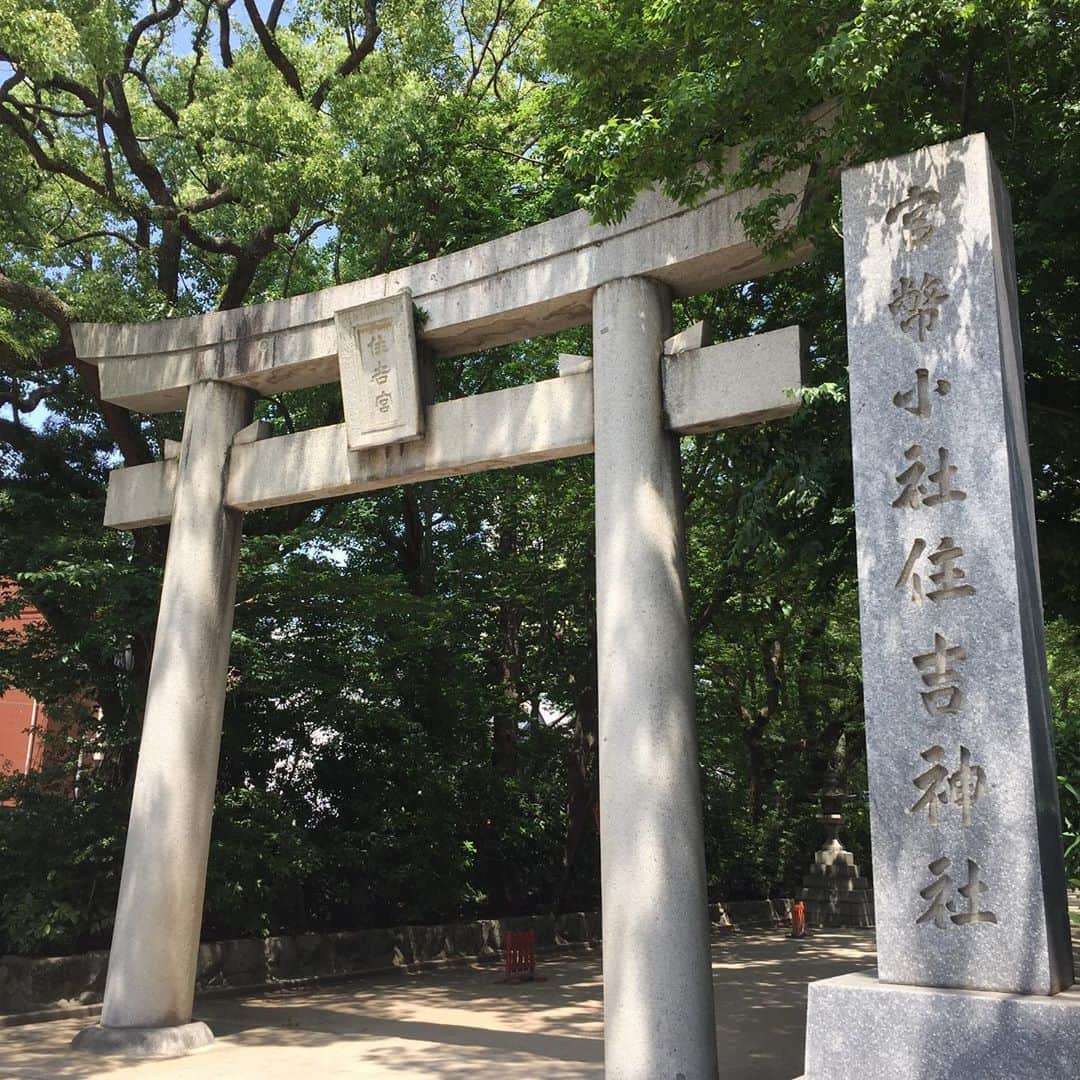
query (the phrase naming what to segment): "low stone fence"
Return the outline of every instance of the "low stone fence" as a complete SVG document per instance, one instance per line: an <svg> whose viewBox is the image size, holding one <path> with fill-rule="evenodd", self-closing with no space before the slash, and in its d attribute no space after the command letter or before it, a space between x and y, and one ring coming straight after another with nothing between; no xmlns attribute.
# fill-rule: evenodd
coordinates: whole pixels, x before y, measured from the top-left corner
<svg viewBox="0 0 1080 1080"><path fill-rule="evenodd" d="M745 928L766 928L790 924L791 899L780 899L739 901L722 901L709 906L710 918L714 930Z"/></svg>
<svg viewBox="0 0 1080 1080"><path fill-rule="evenodd" d="M573 913L556 917L542 916L487 920L465 923L205 942L199 947L197 993L232 992L321 980L336 980L438 963L499 959L504 932L533 929L538 953L591 945L601 941L601 918L597 913ZM51 1014L91 1013L101 1001L109 952L98 951L63 957L0 956L0 1024L44 1019ZM710 905L710 917L716 930L778 926L788 921L788 901L730 902Z"/></svg>

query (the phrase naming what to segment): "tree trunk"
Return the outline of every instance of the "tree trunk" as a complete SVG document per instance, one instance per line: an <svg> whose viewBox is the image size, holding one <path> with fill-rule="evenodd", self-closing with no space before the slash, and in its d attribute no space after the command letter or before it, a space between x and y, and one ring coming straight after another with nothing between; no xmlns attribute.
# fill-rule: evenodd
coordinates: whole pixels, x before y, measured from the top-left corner
<svg viewBox="0 0 1080 1080"><path fill-rule="evenodd" d="M776 715L780 705L783 674L783 647L779 638L771 637L761 643L762 670L766 689L765 704L752 715L747 709L742 709L744 720L750 721L745 736L748 755L748 788L751 820L756 823L760 820L764 805L765 792L768 785L770 772L764 749L764 738L769 724Z"/></svg>

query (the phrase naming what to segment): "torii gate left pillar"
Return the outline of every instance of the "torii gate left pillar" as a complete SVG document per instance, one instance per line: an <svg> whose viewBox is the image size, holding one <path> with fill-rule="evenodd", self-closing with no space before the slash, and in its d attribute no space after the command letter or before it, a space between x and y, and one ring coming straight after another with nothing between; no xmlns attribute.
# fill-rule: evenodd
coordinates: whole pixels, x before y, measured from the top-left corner
<svg viewBox="0 0 1080 1080"><path fill-rule="evenodd" d="M92 1044L92 1049L179 1053L213 1041L208 1026L191 1018L230 645L243 514L225 505L229 458L235 435L251 422L255 394L249 389L216 381L200 381L190 388L180 452L171 525L116 917L100 1026L80 1033L74 1045Z"/></svg>
<svg viewBox="0 0 1080 1080"><path fill-rule="evenodd" d="M774 269L742 232L737 213L761 194L714 195L691 212L650 194L615 228L591 226L580 212L487 245L379 278L243 311L130 327L76 327L79 355L98 365L105 399L153 412L188 407L180 457L112 473L105 523L125 529L173 521L102 1023L79 1034L74 1045L95 1050L175 1055L214 1037L191 1014L243 511L534 461L596 452L597 575L606 1068L608 1080L714 1080L717 1070L677 436L787 416L798 406L790 391L800 383L801 337L797 327L707 347L702 328L669 339L670 301ZM562 377L424 407L408 388L413 302L424 311L423 340L434 353L452 356L593 320L595 362L571 364ZM273 438L250 420L254 395L331 381L340 357L347 423ZM379 411L366 429L348 419L365 402ZM408 431L378 446L370 441L396 424ZM806 174L785 180L797 204Z"/></svg>

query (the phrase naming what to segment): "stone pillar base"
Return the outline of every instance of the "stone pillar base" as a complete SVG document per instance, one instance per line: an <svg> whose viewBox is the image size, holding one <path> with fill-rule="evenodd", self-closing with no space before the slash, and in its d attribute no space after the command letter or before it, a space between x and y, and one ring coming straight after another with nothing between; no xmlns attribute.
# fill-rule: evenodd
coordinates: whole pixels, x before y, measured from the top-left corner
<svg viewBox="0 0 1080 1080"><path fill-rule="evenodd" d="M982 1080L1076 1080L1080 1066L1080 987L1050 997L881 983L873 973L858 972L809 984L804 1080L937 1080L944 1078L978 1078Z"/></svg>
<svg viewBox="0 0 1080 1080"><path fill-rule="evenodd" d="M213 1043L215 1037L207 1024L201 1021L194 1021L186 1024L167 1027L108 1027L98 1024L84 1029L77 1034L71 1044L73 1049L94 1053L152 1057L180 1056Z"/></svg>

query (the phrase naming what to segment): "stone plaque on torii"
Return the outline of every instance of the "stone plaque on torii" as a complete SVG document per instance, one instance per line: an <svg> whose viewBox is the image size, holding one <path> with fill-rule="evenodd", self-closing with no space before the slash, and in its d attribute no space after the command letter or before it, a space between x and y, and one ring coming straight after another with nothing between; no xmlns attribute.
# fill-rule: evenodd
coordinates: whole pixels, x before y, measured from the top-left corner
<svg viewBox="0 0 1080 1080"><path fill-rule="evenodd" d="M77 356L98 367L103 400L148 412L185 409L183 441L166 446L164 460L111 473L105 524L123 529L172 522L101 1024L80 1033L77 1046L180 1053L213 1038L206 1026L192 1020L192 1005L243 512L536 461L593 453L595 464L600 793L606 1073L613 1080L653 1080L665 1076L713 1080L717 1071L678 436L784 417L796 410L803 347L797 326L710 346L703 326L671 337L671 302L777 269L744 233L738 216L762 197L761 191L710 194L690 209L649 193L615 226L595 226L582 211L467 250L364 281L250 308L152 324L75 326ZM425 390L424 363L592 323L593 358L561 357L558 378L434 404ZM252 416L256 396L341 380L345 423L276 437ZM778 185L798 214L808 178L805 168Z"/></svg>

